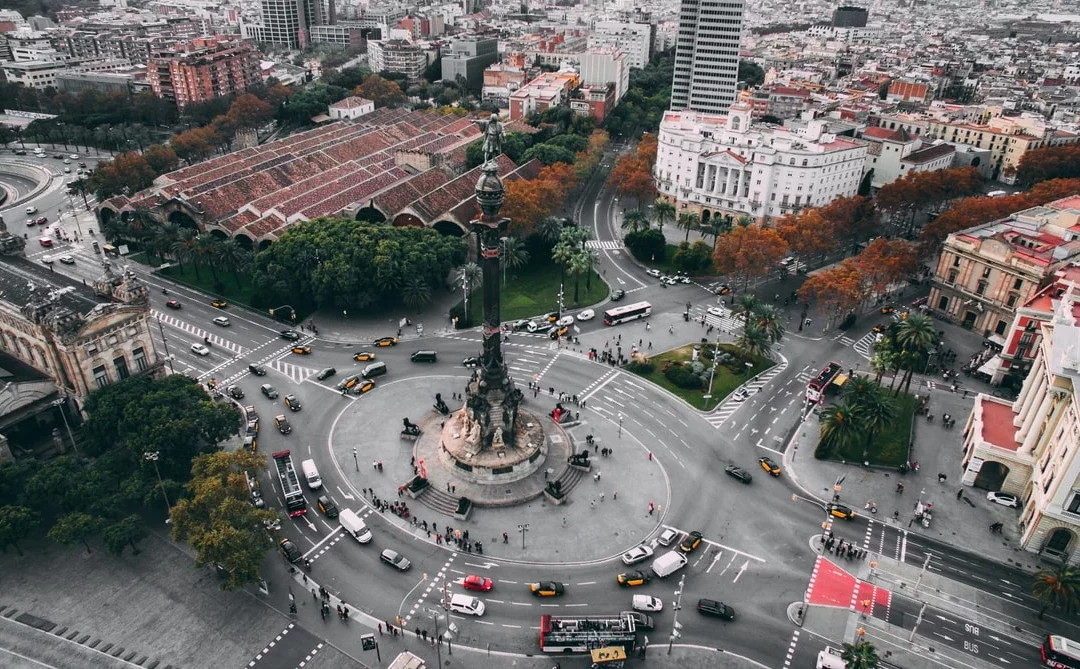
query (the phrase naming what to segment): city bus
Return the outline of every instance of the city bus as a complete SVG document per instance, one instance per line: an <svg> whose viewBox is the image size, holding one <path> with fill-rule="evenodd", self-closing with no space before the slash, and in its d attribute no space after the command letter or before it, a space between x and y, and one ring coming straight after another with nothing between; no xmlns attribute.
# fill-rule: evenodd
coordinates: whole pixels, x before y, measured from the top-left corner
<svg viewBox="0 0 1080 669"><path fill-rule="evenodd" d="M639 302L606 310L603 317L605 325L611 326L619 324L623 322L640 318L647 318L651 313L651 304L647 302Z"/></svg>
<svg viewBox="0 0 1080 669"><path fill-rule="evenodd" d="M1055 669L1080 669L1080 643L1057 635L1048 635L1041 646L1041 654L1043 666Z"/></svg>

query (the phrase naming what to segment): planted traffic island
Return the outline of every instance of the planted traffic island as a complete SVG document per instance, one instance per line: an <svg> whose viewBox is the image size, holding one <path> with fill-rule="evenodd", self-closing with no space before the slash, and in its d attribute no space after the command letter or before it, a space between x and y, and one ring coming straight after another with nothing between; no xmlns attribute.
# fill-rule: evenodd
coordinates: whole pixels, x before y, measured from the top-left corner
<svg viewBox="0 0 1080 669"><path fill-rule="evenodd" d="M867 411L860 411L856 401L841 402L849 398L842 397L831 410L828 405L817 410L821 431L814 455L818 460L829 460L843 464L863 465L883 467L899 467L908 463L911 459L910 450L914 432L914 422L919 401L913 396L904 392L894 396L891 390L882 388L881 393L893 407L893 419L877 429L859 418L867 415ZM846 405L852 415L848 428L842 427L843 415L832 416L833 413L842 412Z"/></svg>
<svg viewBox="0 0 1080 669"><path fill-rule="evenodd" d="M626 370L670 391L696 409L708 411L713 409L738 387L774 366L776 362L764 357L750 354L733 344L721 344L714 374L713 367L714 344L690 344L647 357L636 354L633 360L625 366Z"/></svg>

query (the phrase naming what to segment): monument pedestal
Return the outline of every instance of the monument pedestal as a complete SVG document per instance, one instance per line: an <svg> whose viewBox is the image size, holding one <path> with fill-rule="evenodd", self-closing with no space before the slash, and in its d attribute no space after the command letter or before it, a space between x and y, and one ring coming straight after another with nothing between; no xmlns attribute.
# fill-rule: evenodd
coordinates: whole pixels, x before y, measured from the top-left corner
<svg viewBox="0 0 1080 669"><path fill-rule="evenodd" d="M548 442L544 427L539 418L519 409L515 437L502 447L480 448L479 423L470 419L467 407L453 413L445 423L441 434L438 453L440 461L454 477L473 483L486 484L498 484L514 482L526 478L539 470L547 460Z"/></svg>

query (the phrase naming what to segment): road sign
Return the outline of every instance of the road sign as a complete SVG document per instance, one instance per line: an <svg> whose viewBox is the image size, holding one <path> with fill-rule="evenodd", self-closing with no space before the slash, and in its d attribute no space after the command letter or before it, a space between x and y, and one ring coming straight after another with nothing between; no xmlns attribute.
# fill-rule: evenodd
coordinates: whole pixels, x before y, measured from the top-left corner
<svg viewBox="0 0 1080 669"><path fill-rule="evenodd" d="M361 636L362 650L366 651L375 650L377 643L374 634L365 634Z"/></svg>

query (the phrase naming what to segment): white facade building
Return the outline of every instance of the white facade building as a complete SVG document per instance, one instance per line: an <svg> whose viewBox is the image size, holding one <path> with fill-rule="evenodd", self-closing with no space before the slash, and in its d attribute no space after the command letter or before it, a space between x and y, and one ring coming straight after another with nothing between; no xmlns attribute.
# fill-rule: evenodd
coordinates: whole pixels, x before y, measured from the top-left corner
<svg viewBox="0 0 1080 669"><path fill-rule="evenodd" d="M375 111L375 105L373 101L357 96L351 96L330 105L328 111L331 118L337 120L355 119Z"/></svg>
<svg viewBox="0 0 1080 669"><path fill-rule="evenodd" d="M615 83L615 91L616 101L621 100L628 90L629 84L629 66L626 53L616 48L597 48L581 53L579 62L581 79L584 84L590 86L604 86L609 83Z"/></svg>
<svg viewBox="0 0 1080 669"><path fill-rule="evenodd" d="M723 113L736 101L739 55L743 25L744 0L681 0L671 99L671 110L691 109L708 113Z"/></svg>
<svg viewBox="0 0 1080 669"><path fill-rule="evenodd" d="M589 35L588 44L590 49L609 47L618 49L626 53L629 67L643 69L649 61L652 43L652 26L648 24L608 21L597 21Z"/></svg>
<svg viewBox="0 0 1080 669"><path fill-rule="evenodd" d="M725 115L704 114L691 111L667 112L660 125L658 152L654 173L657 190L678 207L699 212L703 223L719 213L747 214L756 219L765 219L796 212L806 207L824 205L836 198L855 195L862 177L867 148L864 143L827 132L827 120L814 120L798 131L772 126L751 126L751 106L739 102Z"/></svg>
<svg viewBox="0 0 1080 669"><path fill-rule="evenodd" d="M406 74L410 81L416 81L421 78L426 68L438 55L436 50L433 57L429 57L430 52L420 45L411 43L401 40L373 40L368 42L368 59L370 69L374 72L380 72L385 71Z"/></svg>

